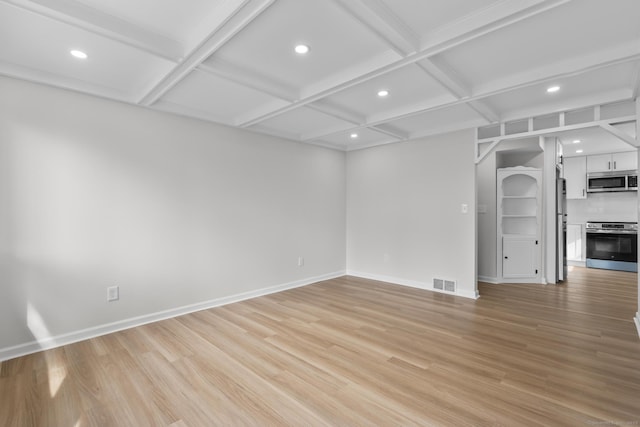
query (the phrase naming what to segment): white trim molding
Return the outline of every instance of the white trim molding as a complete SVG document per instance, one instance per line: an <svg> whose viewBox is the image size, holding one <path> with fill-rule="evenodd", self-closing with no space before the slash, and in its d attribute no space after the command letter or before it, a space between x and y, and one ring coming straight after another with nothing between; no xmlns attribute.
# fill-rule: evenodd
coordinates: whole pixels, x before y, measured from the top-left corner
<svg viewBox="0 0 640 427"><path fill-rule="evenodd" d="M296 281L237 294L166 310L135 317L55 336L44 337L38 340L5 348L0 348L0 362L29 354L62 346L135 327L195 312L246 300L316 283L344 276L345 270L304 279Z"/></svg>
<svg viewBox="0 0 640 427"><path fill-rule="evenodd" d="M455 293L448 292L435 289L428 283L424 282L381 275L379 275L347 270L347 275L367 279L379 281L404 286L440 293L463 297L473 299L478 299L480 296L477 290L472 291L462 290L458 289Z"/></svg>
<svg viewBox="0 0 640 427"><path fill-rule="evenodd" d="M494 284L498 284L499 282L497 278L498 277L492 277L479 275L478 277L478 281L486 283Z"/></svg>
<svg viewBox="0 0 640 427"><path fill-rule="evenodd" d="M634 318L634 322L636 326L639 337L640 337L640 312L637 312L635 317Z"/></svg>

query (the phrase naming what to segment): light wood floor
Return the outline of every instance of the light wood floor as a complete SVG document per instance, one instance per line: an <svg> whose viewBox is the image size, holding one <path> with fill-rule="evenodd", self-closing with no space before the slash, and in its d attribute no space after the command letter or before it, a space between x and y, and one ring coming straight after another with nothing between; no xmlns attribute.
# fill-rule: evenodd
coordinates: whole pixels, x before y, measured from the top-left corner
<svg viewBox="0 0 640 427"><path fill-rule="evenodd" d="M640 341L632 320L637 307L637 274L575 268L567 285L480 285L481 298L477 301L355 278L346 277L164 321L2 363L0 370L0 426L121 426L344 425L547 426L640 425Z"/></svg>

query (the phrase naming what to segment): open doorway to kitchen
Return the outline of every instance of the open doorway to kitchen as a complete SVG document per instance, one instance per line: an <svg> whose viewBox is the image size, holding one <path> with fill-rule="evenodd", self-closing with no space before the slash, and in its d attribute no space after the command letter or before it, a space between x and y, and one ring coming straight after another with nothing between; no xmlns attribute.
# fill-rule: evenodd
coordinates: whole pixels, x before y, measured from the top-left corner
<svg viewBox="0 0 640 427"><path fill-rule="evenodd" d="M492 283L559 283L563 278L563 257L570 268L585 268L587 263L587 222L638 224L638 202L637 181L632 181L638 169L636 101L631 100L569 111L560 112L478 128L476 151L477 206L477 249L478 281ZM542 178L536 191L526 188L512 193L501 191L500 171L525 174L539 170ZM599 174L603 177L622 175L632 183L624 188L598 190L588 178ZM514 275L514 258L504 248L514 248L519 256ZM562 195L566 197L566 210L561 209ZM525 235L530 235L530 247L525 244ZM564 214L566 229L558 218ZM524 252L533 259L522 261ZM632 248L637 254L637 244ZM517 244L511 244L515 237Z"/></svg>

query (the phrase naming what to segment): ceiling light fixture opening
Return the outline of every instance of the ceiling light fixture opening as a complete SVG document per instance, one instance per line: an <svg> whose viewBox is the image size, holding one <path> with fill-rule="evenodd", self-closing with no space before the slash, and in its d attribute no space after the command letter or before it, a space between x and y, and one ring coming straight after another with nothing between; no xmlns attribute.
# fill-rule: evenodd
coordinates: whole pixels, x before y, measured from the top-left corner
<svg viewBox="0 0 640 427"><path fill-rule="evenodd" d="M353 139L354 139L358 138L358 134L356 133L352 133L351 135L350 133L350 138Z"/></svg>
<svg viewBox="0 0 640 427"><path fill-rule="evenodd" d="M583 153L583 150L581 149L577 149L579 150L576 150L577 155L578 154Z"/></svg>
<svg viewBox="0 0 640 427"><path fill-rule="evenodd" d="M552 86L548 88L547 87L547 92L550 93L554 93L559 91L560 90L560 86Z"/></svg>
<svg viewBox="0 0 640 427"><path fill-rule="evenodd" d="M577 139L575 140L573 140L572 143L575 144L581 143L581 140Z"/></svg>
<svg viewBox="0 0 640 427"><path fill-rule="evenodd" d="M70 54L76 58L81 59L87 59L88 57L88 56L85 52L78 50L72 50L71 49Z"/></svg>
<svg viewBox="0 0 640 427"><path fill-rule="evenodd" d="M380 90L380 92L379 90L377 94L378 96L379 97L385 97L389 95L389 91L387 90Z"/></svg>
<svg viewBox="0 0 640 427"><path fill-rule="evenodd" d="M311 50L310 49L308 45L300 44L296 46L295 47L294 49L297 54L301 54L302 55L307 53Z"/></svg>

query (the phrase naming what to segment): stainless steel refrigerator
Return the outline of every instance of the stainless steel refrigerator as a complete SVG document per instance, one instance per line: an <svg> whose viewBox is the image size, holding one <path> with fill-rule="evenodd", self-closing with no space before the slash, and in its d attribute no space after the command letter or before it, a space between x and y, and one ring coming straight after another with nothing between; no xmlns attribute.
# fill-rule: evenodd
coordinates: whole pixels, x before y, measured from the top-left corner
<svg viewBox="0 0 640 427"><path fill-rule="evenodd" d="M566 203L566 181L558 176L556 179L556 244L557 251L556 264L556 282L566 281L568 273L566 251L567 222Z"/></svg>

